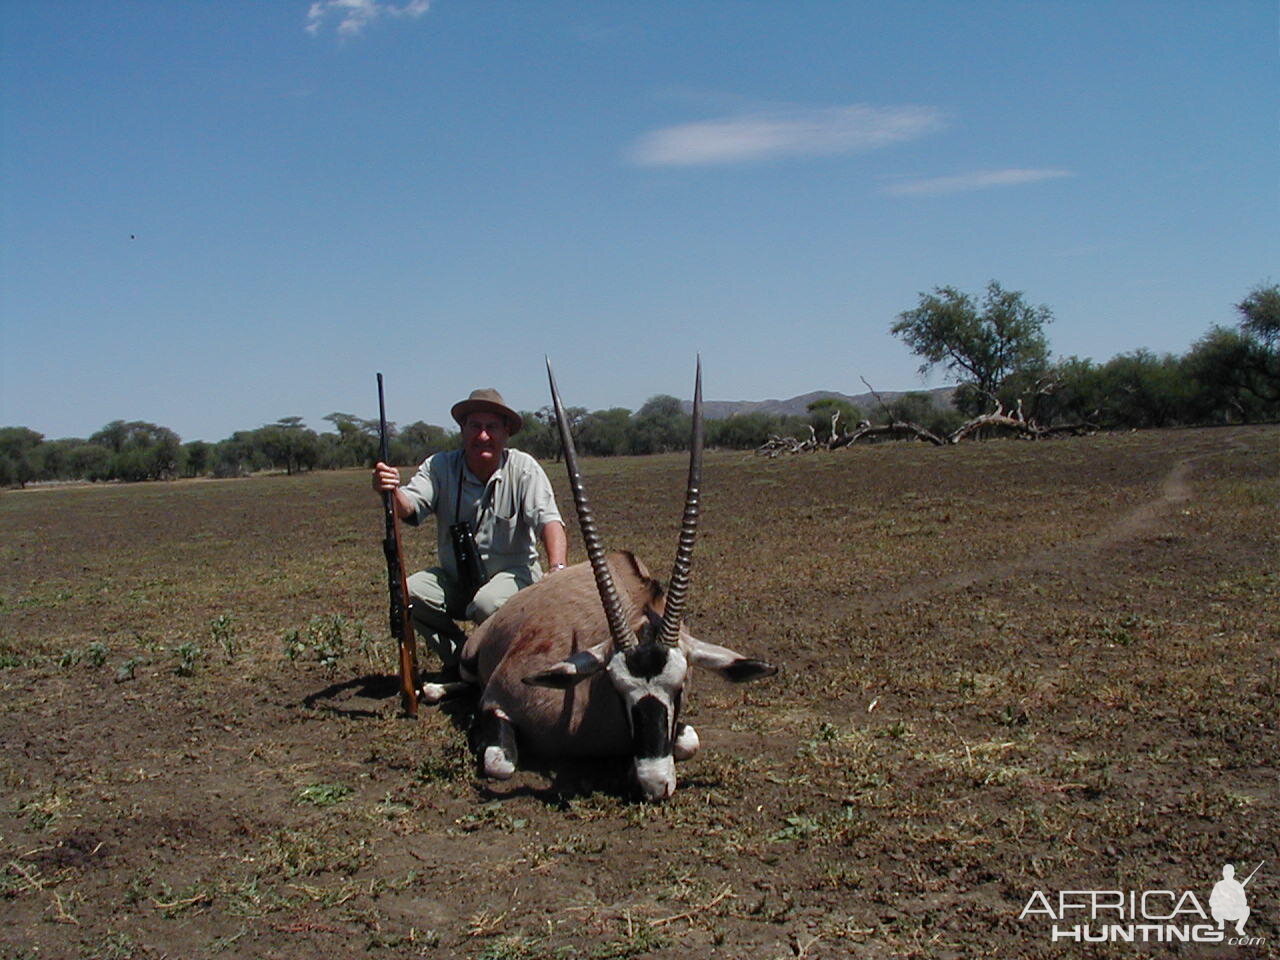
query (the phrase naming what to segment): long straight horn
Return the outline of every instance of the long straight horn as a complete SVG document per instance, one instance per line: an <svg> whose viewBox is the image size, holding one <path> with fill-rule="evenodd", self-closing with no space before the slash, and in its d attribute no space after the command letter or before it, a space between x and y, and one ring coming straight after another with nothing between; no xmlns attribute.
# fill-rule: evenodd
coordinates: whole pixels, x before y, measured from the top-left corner
<svg viewBox="0 0 1280 960"><path fill-rule="evenodd" d="M634 633L629 629L621 600L614 585L601 540L595 525L578 468L575 449L550 362L548 357L547 367L553 404L569 479L583 539L611 634L618 648L627 650L639 643Z"/></svg>
<svg viewBox="0 0 1280 960"><path fill-rule="evenodd" d="M676 557L667 593L665 609L659 633L662 642L669 645L677 645L682 614L689 588L693 549L696 537L699 508L703 443L701 372L700 356L698 356L692 415L692 427L690 461L684 510Z"/></svg>

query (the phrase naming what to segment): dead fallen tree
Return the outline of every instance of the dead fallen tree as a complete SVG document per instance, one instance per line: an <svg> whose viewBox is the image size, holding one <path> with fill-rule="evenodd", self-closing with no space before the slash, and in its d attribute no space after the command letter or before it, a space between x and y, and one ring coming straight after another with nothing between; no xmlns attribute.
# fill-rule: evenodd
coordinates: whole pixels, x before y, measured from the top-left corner
<svg viewBox="0 0 1280 960"><path fill-rule="evenodd" d="M802 441L793 437L785 437L772 433L763 444L755 450L757 454L773 458L781 454L793 454L813 451L822 446L817 439L815 428L809 426L810 435L809 439Z"/></svg>
<svg viewBox="0 0 1280 960"><path fill-rule="evenodd" d="M1020 400L1013 411L1007 412L997 398L995 411L969 419L947 435L940 435L915 422L898 420L876 425L864 420L851 430L839 430L839 413L833 415L831 432L827 440L819 440L811 424L809 439L802 441L795 438L773 435L755 451L771 458L781 455L845 448L861 441L872 442L887 439L925 442L938 446L954 445L980 434L1010 434L1027 440L1038 440L1061 435L1086 435L1098 431L1098 425L1087 421L1044 426L1024 416Z"/></svg>
<svg viewBox="0 0 1280 960"><path fill-rule="evenodd" d="M921 425L908 421L895 420L884 424L873 425L865 421L853 430L837 435L833 434L827 445L829 450L849 446L861 440L872 441L883 439L914 439L937 445L944 445L947 441Z"/></svg>
<svg viewBox="0 0 1280 960"><path fill-rule="evenodd" d="M1096 424L1083 421L1077 423L1042 426L1030 419L1024 419L1021 415L1020 404L1017 417L1005 414L998 404L996 412L979 416L964 423L947 437L946 442L954 444L966 439L986 428L1007 431L1026 439L1037 440L1056 435L1084 435L1096 432L1098 428Z"/></svg>

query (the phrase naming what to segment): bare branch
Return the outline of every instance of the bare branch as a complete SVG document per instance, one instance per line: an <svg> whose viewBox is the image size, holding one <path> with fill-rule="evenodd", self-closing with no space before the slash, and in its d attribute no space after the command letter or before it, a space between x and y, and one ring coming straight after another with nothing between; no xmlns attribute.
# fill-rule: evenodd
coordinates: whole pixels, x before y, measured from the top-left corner
<svg viewBox="0 0 1280 960"><path fill-rule="evenodd" d="M875 398L886 416L892 418L892 413L881 396L869 382L864 377L860 377L861 380Z"/></svg>

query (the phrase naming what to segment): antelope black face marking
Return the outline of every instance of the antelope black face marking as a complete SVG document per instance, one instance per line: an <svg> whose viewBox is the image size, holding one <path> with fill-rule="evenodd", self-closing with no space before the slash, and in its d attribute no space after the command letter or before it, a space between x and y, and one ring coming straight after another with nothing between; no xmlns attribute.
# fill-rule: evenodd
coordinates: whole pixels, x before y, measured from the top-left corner
<svg viewBox="0 0 1280 960"><path fill-rule="evenodd" d="M669 656L669 648L657 643L639 645L624 654L628 672L633 677L637 679L650 680L661 675L667 667Z"/></svg>
<svg viewBox="0 0 1280 960"><path fill-rule="evenodd" d="M655 696L649 695L641 698L632 708L631 713L634 749L636 760L653 759L669 756L672 750L670 714L665 703Z"/></svg>

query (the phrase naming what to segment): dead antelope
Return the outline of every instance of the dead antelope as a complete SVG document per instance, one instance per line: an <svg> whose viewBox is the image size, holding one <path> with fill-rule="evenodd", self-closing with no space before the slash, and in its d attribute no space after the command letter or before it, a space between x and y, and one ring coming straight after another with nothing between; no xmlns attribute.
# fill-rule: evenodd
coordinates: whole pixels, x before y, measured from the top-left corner
<svg viewBox="0 0 1280 960"><path fill-rule="evenodd" d="M646 800L669 797L676 787L675 762L693 756L700 744L694 728L679 721L682 696L690 664L714 671L732 682L744 682L775 674L776 667L693 637L680 620L689 585L698 513L703 439L700 361L695 386L690 464L682 525L669 588L666 592L632 553L605 553L588 504L555 380L548 361L551 393L588 561L563 570L518 593L468 637L460 659L463 679L479 686L477 739L483 775L498 779L510 778L517 766L517 746L546 759L632 756L635 780ZM437 684L423 689L427 700L438 699L446 691Z"/></svg>

